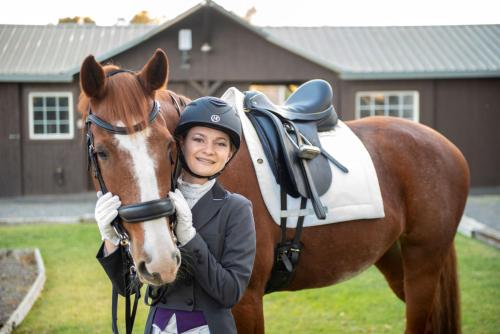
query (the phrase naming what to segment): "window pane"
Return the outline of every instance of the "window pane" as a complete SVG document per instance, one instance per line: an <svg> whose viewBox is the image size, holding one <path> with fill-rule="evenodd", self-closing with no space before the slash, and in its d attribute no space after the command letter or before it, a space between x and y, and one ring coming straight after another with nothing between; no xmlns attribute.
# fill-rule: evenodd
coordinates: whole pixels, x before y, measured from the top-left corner
<svg viewBox="0 0 500 334"><path fill-rule="evenodd" d="M403 101L404 105L413 105L413 95L406 95L403 97Z"/></svg>
<svg viewBox="0 0 500 334"><path fill-rule="evenodd" d="M390 108L389 111L389 116L393 116L398 117L399 115L399 110L396 108Z"/></svg>
<svg viewBox="0 0 500 334"><path fill-rule="evenodd" d="M51 134L56 133L57 133L57 125L53 124L49 124L48 126L47 124L47 133Z"/></svg>
<svg viewBox="0 0 500 334"><path fill-rule="evenodd" d="M59 133L61 133L65 134L69 133L69 124L60 124L59 127Z"/></svg>
<svg viewBox="0 0 500 334"><path fill-rule="evenodd" d="M36 107L42 107L43 105L43 98L41 97L34 97L33 100L33 106Z"/></svg>
<svg viewBox="0 0 500 334"><path fill-rule="evenodd" d="M405 108L403 111L403 117L407 119L413 119L413 109L411 108Z"/></svg>
<svg viewBox="0 0 500 334"><path fill-rule="evenodd" d="M47 116L47 120L56 120L56 112L54 111L47 111L46 116L47 114L46 118Z"/></svg>
<svg viewBox="0 0 500 334"><path fill-rule="evenodd" d="M56 101L55 97L47 97L46 99L46 103L47 107L55 107L56 105Z"/></svg>
<svg viewBox="0 0 500 334"><path fill-rule="evenodd" d="M370 104L370 96L361 96L360 99L360 105L362 106L366 106Z"/></svg>
<svg viewBox="0 0 500 334"><path fill-rule="evenodd" d="M384 114L384 108L376 108L375 111L375 115L379 116L383 116Z"/></svg>
<svg viewBox="0 0 500 334"><path fill-rule="evenodd" d="M379 106L384 105L384 95L377 95L373 98L375 98L375 105Z"/></svg>
<svg viewBox="0 0 500 334"><path fill-rule="evenodd" d="M42 125L35 125L34 128L34 133L37 134L43 134L44 132L44 126Z"/></svg>
<svg viewBox="0 0 500 334"><path fill-rule="evenodd" d="M369 109L363 109L365 110L360 110L360 115L361 119L362 117L366 117L370 116L370 112Z"/></svg>
<svg viewBox="0 0 500 334"><path fill-rule="evenodd" d="M59 119L62 120L68 120L69 116L68 118L69 114L67 110L62 111L62 109L59 113Z"/></svg>
<svg viewBox="0 0 500 334"><path fill-rule="evenodd" d="M59 106L63 107L67 107L68 105L68 98L66 97L60 97L59 100Z"/></svg>
<svg viewBox="0 0 500 334"><path fill-rule="evenodd" d="M43 111L35 111L34 114L34 118L35 122L37 120L42 120L44 119L44 115Z"/></svg>
<svg viewBox="0 0 500 334"><path fill-rule="evenodd" d="M399 97L395 95L392 95L388 97L389 104L392 105L398 105L399 103Z"/></svg>

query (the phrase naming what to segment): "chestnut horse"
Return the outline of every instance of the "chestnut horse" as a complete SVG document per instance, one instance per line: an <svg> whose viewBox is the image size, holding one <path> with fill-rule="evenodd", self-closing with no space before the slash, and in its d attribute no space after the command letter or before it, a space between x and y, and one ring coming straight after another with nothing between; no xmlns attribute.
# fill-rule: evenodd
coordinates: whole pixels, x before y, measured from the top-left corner
<svg viewBox="0 0 500 334"><path fill-rule="evenodd" d="M377 173L384 205L385 218L353 221L305 228L302 234L303 249L299 265L287 290L323 287L343 281L361 272L374 264L383 274L393 292L406 304L406 333L460 333L460 312L454 238L465 205L469 184L468 166L461 152L446 138L430 128L418 123L390 117L370 117L346 123L362 141L371 155ZM127 136L113 135L94 129L95 146L102 152L98 157L104 179L110 191L119 195L124 205L168 196L172 166L167 152L174 149L172 134L178 118L173 99L178 102L184 99L165 89L168 73L168 62L165 53L158 49L139 73L120 73L107 78L105 74L116 67L99 65L90 55L82 65L79 109L84 118L91 104L93 113L112 124L124 124L128 126L146 120L153 101L158 100L161 106L160 117L147 129ZM243 140L240 151L219 179L226 188L243 195L252 201L257 235L257 253L251 281L243 298L233 310L239 333L264 333L263 295L273 264L274 247L280 239L280 228L272 220L261 195L247 146ZM133 259L136 264L146 259L158 262L148 269L160 272L163 283L169 283L176 270L175 264L159 255L175 248L167 219L139 224L123 224L131 236ZM288 228L289 238L293 236L294 230Z"/></svg>

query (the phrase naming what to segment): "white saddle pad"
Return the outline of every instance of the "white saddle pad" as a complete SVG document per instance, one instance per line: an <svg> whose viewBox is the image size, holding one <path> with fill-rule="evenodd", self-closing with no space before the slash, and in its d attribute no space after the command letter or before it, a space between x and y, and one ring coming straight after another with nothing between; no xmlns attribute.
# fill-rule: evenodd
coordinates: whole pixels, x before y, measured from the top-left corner
<svg viewBox="0 0 500 334"><path fill-rule="evenodd" d="M305 215L304 226L313 226L352 220L378 218L384 217L384 208L377 176L371 157L363 144L355 134L340 119L333 130L319 133L319 137L322 147L350 171L346 175L331 163L332 175L332 184L325 194L320 197L322 204L328 208L326 220L319 220L316 216L309 199L305 210L300 210L300 198L294 198L288 195L286 212L281 212L280 201L280 187L277 183L256 132L246 115L243 108L244 94L237 89L232 87L223 94L222 99L235 107L240 116L245 140L248 146L257 177L262 196L268 209L276 224L280 225L280 217L287 216L287 227L296 227L298 215Z"/></svg>

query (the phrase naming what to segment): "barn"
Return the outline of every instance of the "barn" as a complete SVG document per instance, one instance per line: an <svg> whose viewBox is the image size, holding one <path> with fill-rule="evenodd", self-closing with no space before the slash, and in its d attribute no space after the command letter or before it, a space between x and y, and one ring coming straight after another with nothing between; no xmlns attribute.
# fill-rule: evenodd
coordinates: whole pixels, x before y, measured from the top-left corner
<svg viewBox="0 0 500 334"><path fill-rule="evenodd" d="M111 62L126 68L138 70L158 47L165 50L169 58L169 89L193 98L204 95L220 96L228 87L235 86L241 90L256 89L264 91L279 104L299 85L309 79L322 78L331 83L334 91L334 105L343 121L374 115L385 115L407 118L427 125L441 132L461 149L470 164L473 187L500 187L500 155L498 151L500 132L497 128L500 123L500 25L385 27L261 27L255 26L210 0L200 4L164 24L155 26L141 25L119 26L70 25L43 26L0 25L0 149L2 160L0 175L0 197L39 194L61 194L90 190L90 178L87 171L81 119L76 109L79 93L79 67L85 56L92 54L103 63Z"/></svg>

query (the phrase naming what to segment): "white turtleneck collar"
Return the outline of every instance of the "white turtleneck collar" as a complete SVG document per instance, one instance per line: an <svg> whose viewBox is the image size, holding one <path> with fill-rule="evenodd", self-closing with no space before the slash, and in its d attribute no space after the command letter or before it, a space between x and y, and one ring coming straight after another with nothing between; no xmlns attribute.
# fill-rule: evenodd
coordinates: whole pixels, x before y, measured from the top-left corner
<svg viewBox="0 0 500 334"><path fill-rule="evenodd" d="M177 181L177 185L179 189L188 203L190 209L192 209L197 202L202 197L212 188L216 181L215 179L210 180L203 184L195 184L189 183L183 180L180 176Z"/></svg>

